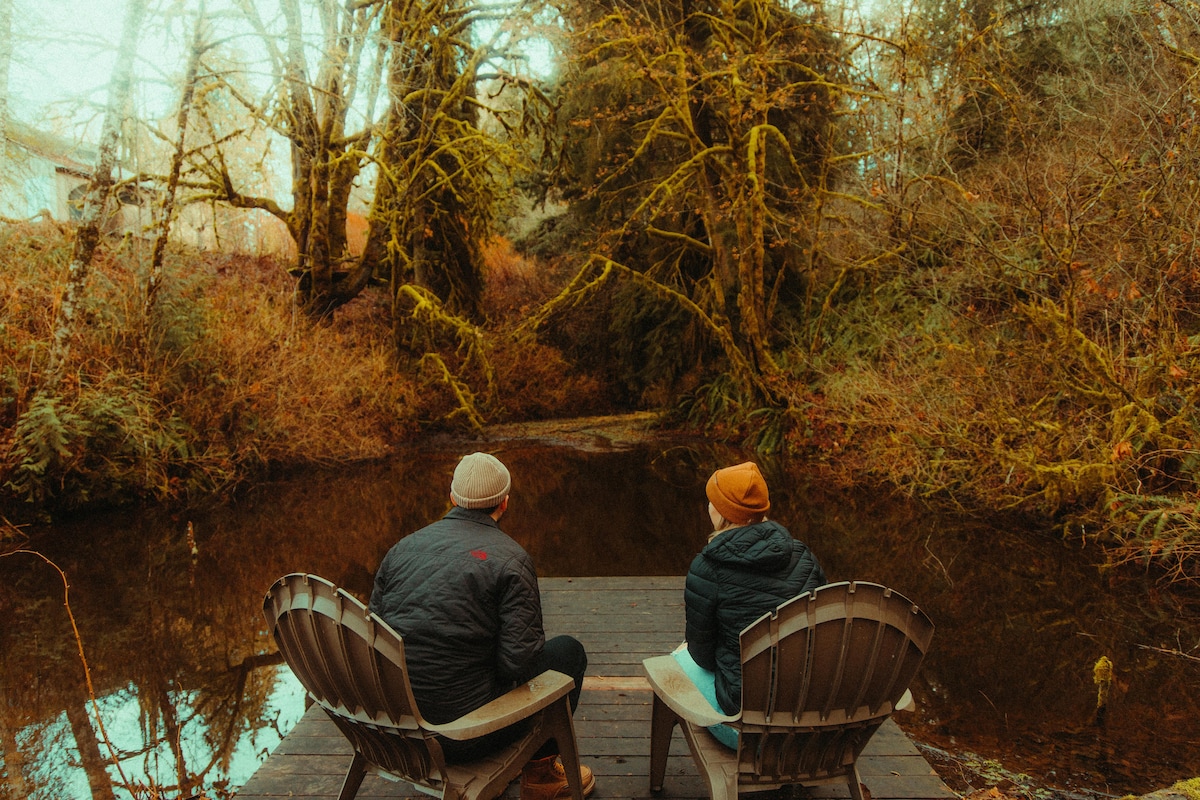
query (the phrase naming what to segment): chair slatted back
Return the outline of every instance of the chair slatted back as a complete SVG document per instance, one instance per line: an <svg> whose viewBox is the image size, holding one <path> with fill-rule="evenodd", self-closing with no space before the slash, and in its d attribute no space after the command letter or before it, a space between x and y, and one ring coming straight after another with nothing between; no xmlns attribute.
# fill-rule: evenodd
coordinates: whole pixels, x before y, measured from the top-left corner
<svg viewBox="0 0 1200 800"><path fill-rule="evenodd" d="M408 679L402 638L388 625L370 612L360 601L319 576L298 573L285 576L273 585L264 602L264 616L283 656L310 696L324 709L355 748L372 763L394 774L437 783L445 773L439 745L422 730L422 722Z"/></svg>
<svg viewBox="0 0 1200 800"><path fill-rule="evenodd" d="M741 634L743 678L739 771L752 782L771 782L790 775L837 775L854 762L870 737L894 710L920 665L932 639L933 625L926 614L899 593L874 583L846 582L824 586L790 601L748 626Z"/></svg>

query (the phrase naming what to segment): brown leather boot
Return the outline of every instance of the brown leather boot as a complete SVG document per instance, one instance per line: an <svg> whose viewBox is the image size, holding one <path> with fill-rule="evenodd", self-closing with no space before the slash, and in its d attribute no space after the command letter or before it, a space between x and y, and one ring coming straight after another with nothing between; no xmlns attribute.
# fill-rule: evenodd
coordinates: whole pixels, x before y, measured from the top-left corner
<svg viewBox="0 0 1200 800"><path fill-rule="evenodd" d="M522 771L520 800L563 800L572 797L564 768L557 755L530 761ZM590 768L580 765L581 779L584 797L588 795L595 789L595 778Z"/></svg>

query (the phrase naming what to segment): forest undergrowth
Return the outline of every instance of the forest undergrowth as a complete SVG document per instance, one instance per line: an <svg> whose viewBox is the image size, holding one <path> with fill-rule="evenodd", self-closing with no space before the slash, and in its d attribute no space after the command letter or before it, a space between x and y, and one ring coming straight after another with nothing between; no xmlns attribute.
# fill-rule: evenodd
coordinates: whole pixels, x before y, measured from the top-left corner
<svg viewBox="0 0 1200 800"><path fill-rule="evenodd" d="M59 395L50 398L37 393L70 244L69 233L46 224L0 229L0 300L3 324L0 348L0 446L4 491L14 510L61 510L142 500L161 500L224 490L270 466L377 458L416 428L420 411L415 383L396 370L385 340L360 321L375 312L365 303L327 325L314 326L296 315L292 284L279 264L267 258L179 251L167 261L165 282L152 320L145 316L142 287L148 247L136 238L105 241L95 261L91 291Z"/></svg>
<svg viewBox="0 0 1200 800"><path fill-rule="evenodd" d="M176 500L229 490L272 469L377 459L424 432L471 426L458 413L464 400L445 376L471 370L452 348L442 354L445 371L431 367L422 354L398 353L389 335L387 298L369 291L329 320L314 324L294 303L294 284L282 262L266 257L178 250L171 254L153 318L147 318L143 304L144 270L149 254L147 243L131 238L106 240L95 261L91 289L60 392L51 398L37 393L72 239L68 231L51 223L0 227L0 397L0 477L7 514L15 521L52 513L142 501ZM535 342L517 343L498 335L487 342L487 376L466 400L489 418L511 420L590 413L608 409L598 382L585 376L572 377L558 352ZM517 319L538 296L537 282L502 241L492 247L498 312Z"/></svg>

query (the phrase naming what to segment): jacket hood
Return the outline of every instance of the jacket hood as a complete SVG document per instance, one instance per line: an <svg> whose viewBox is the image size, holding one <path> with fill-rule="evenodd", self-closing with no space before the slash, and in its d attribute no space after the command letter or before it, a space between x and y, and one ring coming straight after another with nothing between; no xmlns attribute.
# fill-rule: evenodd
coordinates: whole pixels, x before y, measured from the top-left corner
<svg viewBox="0 0 1200 800"><path fill-rule="evenodd" d="M773 571L787 567L791 560L793 551L793 537L783 526L773 521L769 520L728 530L709 543L701 552L704 556L715 561L743 568L749 568L759 571Z"/></svg>

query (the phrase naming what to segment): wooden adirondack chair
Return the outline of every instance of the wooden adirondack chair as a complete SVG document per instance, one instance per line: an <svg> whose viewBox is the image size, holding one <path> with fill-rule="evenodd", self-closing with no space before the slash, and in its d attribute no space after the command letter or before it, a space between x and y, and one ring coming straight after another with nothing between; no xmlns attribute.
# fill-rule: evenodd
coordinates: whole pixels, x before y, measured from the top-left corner
<svg viewBox="0 0 1200 800"><path fill-rule="evenodd" d="M291 574L274 583L264 600L264 613L272 634L286 660L312 699L327 713L353 746L354 756L338 799L352 800L368 772L411 783L422 792L454 800L499 798L544 741L556 739L574 799L583 800L576 741L568 695L574 684L571 677L551 670L471 713L447 724L431 724L422 718L411 691L401 637L357 599L316 575ZM523 720L529 720L529 729L519 741L486 758L467 764L447 765L435 733L453 740L470 740Z"/></svg>
<svg viewBox="0 0 1200 800"><path fill-rule="evenodd" d="M740 635L743 680L741 713L731 716L716 712L670 655L645 659L644 667L653 691L650 778L652 792L662 790L672 731L679 724L713 800L733 800L741 790L760 791L787 785L816 785L845 782L854 800L863 800L856 761L870 738L896 708L923 659L933 634L933 624L919 608L896 592L874 583L846 582L827 585L786 602L747 627ZM718 723L730 724L740 732L737 751L722 746L705 728Z"/></svg>

